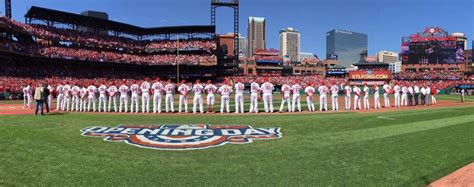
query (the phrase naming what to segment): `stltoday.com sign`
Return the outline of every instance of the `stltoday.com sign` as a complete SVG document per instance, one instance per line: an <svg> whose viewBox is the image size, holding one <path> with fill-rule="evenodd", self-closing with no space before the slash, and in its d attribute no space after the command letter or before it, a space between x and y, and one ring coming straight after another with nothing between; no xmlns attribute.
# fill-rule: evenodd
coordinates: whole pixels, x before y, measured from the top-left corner
<svg viewBox="0 0 474 187"><path fill-rule="evenodd" d="M253 142L253 140L266 139L276 139L282 136L279 128L253 128L248 125L223 125L215 126L204 124L167 124L165 125L121 125L114 127L95 126L86 128L81 130L83 136L94 137L104 137L104 141L122 142L139 147L145 148L165 150L185 150L204 149L228 144L244 144Z"/></svg>
<svg viewBox="0 0 474 187"><path fill-rule="evenodd" d="M391 79L391 72L387 70L370 71L366 70L358 70L356 71L350 71L349 74L349 79L356 80L387 80Z"/></svg>

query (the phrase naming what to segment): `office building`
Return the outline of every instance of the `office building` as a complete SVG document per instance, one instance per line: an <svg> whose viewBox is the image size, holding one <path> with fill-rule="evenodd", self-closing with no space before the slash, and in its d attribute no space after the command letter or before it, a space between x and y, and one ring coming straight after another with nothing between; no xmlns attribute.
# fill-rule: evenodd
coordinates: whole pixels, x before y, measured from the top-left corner
<svg viewBox="0 0 474 187"><path fill-rule="evenodd" d="M257 49L266 49L266 25L265 18L259 17L249 17L248 24L248 46L247 51L248 49L248 57L252 57L253 55L253 51Z"/></svg>
<svg viewBox="0 0 474 187"><path fill-rule="evenodd" d="M343 30L338 29L334 29L326 33L326 58L329 59L338 60L341 66L348 68L353 64L363 61L365 57L367 57L368 40L368 36L365 34Z"/></svg>
<svg viewBox="0 0 474 187"><path fill-rule="evenodd" d="M391 63L399 61L399 54L395 52L385 51L381 51L376 54L377 62L387 63Z"/></svg>
<svg viewBox="0 0 474 187"><path fill-rule="evenodd" d="M388 63L389 65L389 70L393 73L399 73L401 70L401 66L402 64L400 60L399 59L399 53L387 51L381 51L376 54L377 62L384 63Z"/></svg>
<svg viewBox="0 0 474 187"><path fill-rule="evenodd" d="M301 37L300 32L292 28L288 28L280 31L279 35L280 41L280 56L283 57L288 57L291 61L292 62L300 62L300 45Z"/></svg>

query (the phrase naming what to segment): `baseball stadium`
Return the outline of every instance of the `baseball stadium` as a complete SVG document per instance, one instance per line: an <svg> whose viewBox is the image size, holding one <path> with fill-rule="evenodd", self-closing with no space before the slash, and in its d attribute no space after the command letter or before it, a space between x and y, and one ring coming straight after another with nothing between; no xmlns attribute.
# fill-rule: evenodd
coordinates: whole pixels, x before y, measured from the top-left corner
<svg viewBox="0 0 474 187"><path fill-rule="evenodd" d="M344 68L343 55L329 54L326 60L312 54L294 56L285 43L278 49L271 49L249 39L259 37L258 28L262 18L249 17L248 42L242 42L239 24L241 3L237 0L218 0L204 1L210 8L210 24L146 27L102 17L107 13L90 11L82 14L40 6L28 7L22 20L12 18L12 0L5 0L5 11L0 20L0 186L286 186L474 186L474 84L472 50L467 49L467 37L462 33L449 33L445 28L428 26L423 30L401 38L399 64L383 62L365 52L360 53L360 60ZM217 11L231 11L233 16L233 33L218 33ZM280 30L280 39L295 37L295 28Z"/></svg>

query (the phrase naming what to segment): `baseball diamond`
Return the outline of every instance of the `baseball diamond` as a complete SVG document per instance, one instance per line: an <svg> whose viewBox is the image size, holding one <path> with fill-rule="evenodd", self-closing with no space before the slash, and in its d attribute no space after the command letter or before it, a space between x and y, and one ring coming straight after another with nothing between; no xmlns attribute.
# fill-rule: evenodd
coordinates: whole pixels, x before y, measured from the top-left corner
<svg viewBox="0 0 474 187"><path fill-rule="evenodd" d="M474 2L470 0L364 1L311 0L251 1L227 0L112 0L106 1L4 0L4 11L0 11L0 186L364 186L474 186L474 64L472 58L472 15Z"/></svg>

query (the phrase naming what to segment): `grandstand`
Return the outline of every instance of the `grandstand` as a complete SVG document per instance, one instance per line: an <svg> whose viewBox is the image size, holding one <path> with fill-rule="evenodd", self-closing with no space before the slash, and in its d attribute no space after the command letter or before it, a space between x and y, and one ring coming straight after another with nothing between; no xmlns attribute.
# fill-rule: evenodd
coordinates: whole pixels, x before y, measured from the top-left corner
<svg viewBox="0 0 474 187"><path fill-rule="evenodd" d="M182 75L186 77L207 77L216 76L217 58L215 54L216 47L215 32L215 26L187 26L144 28L123 23L38 7L31 7L25 16L26 24L4 17L0 17L0 30L2 34L1 42L4 66L10 66L8 63L24 61L26 70L31 64L25 63L41 62L50 63L63 62L56 65L61 69L64 63L72 63L88 66L94 65L101 66L108 66L112 70L122 67L121 65L132 66L141 74L151 74L164 77L176 77L176 66L180 65L184 72L193 72ZM89 33L77 31L78 26L86 26L92 28L96 31L105 30L111 35L102 35L98 32ZM186 71L190 66L202 66L199 71ZM95 67L89 70L94 71Z"/></svg>

